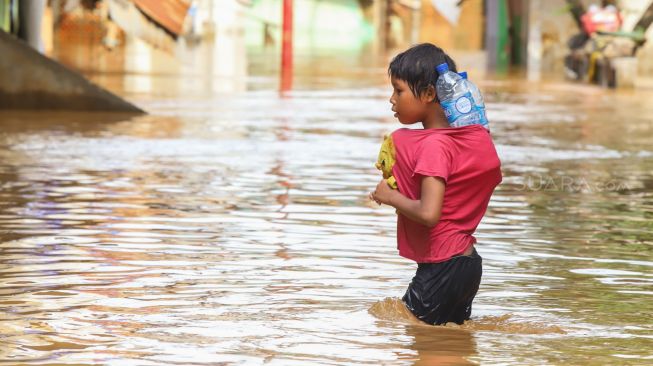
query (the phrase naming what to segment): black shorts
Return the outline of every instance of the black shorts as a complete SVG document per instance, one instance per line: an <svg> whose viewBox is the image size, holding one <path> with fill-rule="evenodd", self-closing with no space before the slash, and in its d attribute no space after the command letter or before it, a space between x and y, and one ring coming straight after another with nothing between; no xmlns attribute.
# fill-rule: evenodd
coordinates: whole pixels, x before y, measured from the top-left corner
<svg viewBox="0 0 653 366"><path fill-rule="evenodd" d="M470 318L473 300L479 288L482 272L482 259L474 249L472 254L468 256L456 256L447 261L438 263L419 263L416 273L402 299L410 311L418 318L426 323L438 325L450 322L461 324Z"/></svg>

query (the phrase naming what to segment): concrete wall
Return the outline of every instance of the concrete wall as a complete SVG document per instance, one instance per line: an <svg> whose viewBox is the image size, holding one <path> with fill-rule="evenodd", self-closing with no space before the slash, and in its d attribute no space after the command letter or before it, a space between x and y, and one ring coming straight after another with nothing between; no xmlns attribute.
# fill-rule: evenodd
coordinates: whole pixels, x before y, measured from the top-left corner
<svg viewBox="0 0 653 366"><path fill-rule="evenodd" d="M460 13L457 24L452 24L434 8L431 0L422 0L422 18L420 30L420 42L432 42L446 50L469 51L478 51L482 49L483 37L485 23L483 13L483 0L468 0L463 3L460 8Z"/></svg>
<svg viewBox="0 0 653 366"><path fill-rule="evenodd" d="M0 30L0 105L0 109L39 109L113 111L144 113L141 109L111 93L91 83L79 74L68 69L54 61L40 54L18 39Z"/></svg>

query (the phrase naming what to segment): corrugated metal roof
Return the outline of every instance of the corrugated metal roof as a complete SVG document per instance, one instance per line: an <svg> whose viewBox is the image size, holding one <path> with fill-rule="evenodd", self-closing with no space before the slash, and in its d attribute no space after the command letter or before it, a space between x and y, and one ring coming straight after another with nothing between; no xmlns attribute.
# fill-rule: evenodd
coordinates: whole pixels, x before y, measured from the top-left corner
<svg viewBox="0 0 653 366"><path fill-rule="evenodd" d="M191 4L189 0L132 0L138 8L141 11L159 25L176 36L182 35L183 30L183 24Z"/></svg>

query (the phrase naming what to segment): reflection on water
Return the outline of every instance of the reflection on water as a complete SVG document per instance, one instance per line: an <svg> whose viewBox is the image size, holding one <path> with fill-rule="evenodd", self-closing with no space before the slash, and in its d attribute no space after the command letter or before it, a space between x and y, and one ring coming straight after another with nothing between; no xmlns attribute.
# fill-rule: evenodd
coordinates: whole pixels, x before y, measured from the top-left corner
<svg viewBox="0 0 653 366"><path fill-rule="evenodd" d="M396 255L394 211L368 204L366 194L379 178L373 164L382 134L399 126L390 117L386 86L362 87L384 79L382 74L344 85L339 78L330 90L294 92L281 99L275 92L255 91L212 98L184 97L158 100L150 96L140 101L153 115L133 118L107 115L2 113L0 143L0 359L17 364L55 363L137 365L225 363L248 364L525 364L622 364L653 362L653 264L652 255L653 172L650 93L631 94L577 86L550 84L526 86L509 80L485 83L492 129L504 167L504 178L478 231L478 250L484 258L484 275L471 321L463 326L429 327L415 321L399 302L416 266Z"/></svg>
<svg viewBox="0 0 653 366"><path fill-rule="evenodd" d="M474 365L479 361L475 338L472 332L466 330L446 327L435 327L424 325L406 325L405 330L406 334L413 338L409 349L413 351L412 357L406 357L406 361L411 360L413 365Z"/></svg>

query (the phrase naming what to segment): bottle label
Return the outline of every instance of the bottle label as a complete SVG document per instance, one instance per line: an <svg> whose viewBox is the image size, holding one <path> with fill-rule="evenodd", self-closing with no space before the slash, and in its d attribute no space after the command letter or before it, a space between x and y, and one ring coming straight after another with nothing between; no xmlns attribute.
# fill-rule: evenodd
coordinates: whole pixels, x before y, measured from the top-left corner
<svg viewBox="0 0 653 366"><path fill-rule="evenodd" d="M461 97L456 100L455 105L457 111L462 114L466 114L470 112L472 108L472 104L469 98L465 97Z"/></svg>
<svg viewBox="0 0 653 366"><path fill-rule="evenodd" d="M443 101L441 105L448 120L450 125L453 125L459 118L468 114L473 111L473 107L474 105L472 101L472 95L468 92L454 100L447 101Z"/></svg>

